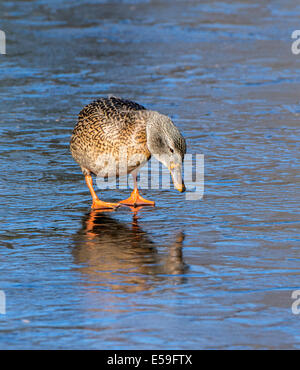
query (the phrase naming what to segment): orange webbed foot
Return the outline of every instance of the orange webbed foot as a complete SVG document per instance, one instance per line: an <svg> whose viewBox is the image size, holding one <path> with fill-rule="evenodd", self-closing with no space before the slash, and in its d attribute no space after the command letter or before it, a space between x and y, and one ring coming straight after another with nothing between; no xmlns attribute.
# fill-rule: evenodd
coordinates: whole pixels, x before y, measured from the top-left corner
<svg viewBox="0 0 300 370"><path fill-rule="evenodd" d="M141 206L155 206L155 202L153 201L148 200L142 197L139 193L137 189L134 189L129 198L126 199L119 202L120 204L125 205L136 207Z"/></svg>
<svg viewBox="0 0 300 370"><path fill-rule="evenodd" d="M93 203L91 208L94 210L105 209L115 209L119 207L120 205L119 203L115 203L105 202L98 199L95 199L94 201L93 199Z"/></svg>

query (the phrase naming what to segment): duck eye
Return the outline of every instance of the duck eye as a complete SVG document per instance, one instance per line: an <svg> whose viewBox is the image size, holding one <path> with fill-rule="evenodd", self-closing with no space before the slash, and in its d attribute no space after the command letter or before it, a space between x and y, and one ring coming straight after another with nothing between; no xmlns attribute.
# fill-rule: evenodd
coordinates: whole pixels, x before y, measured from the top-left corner
<svg viewBox="0 0 300 370"><path fill-rule="evenodd" d="M174 150L171 148L169 148L171 153L174 153Z"/></svg>

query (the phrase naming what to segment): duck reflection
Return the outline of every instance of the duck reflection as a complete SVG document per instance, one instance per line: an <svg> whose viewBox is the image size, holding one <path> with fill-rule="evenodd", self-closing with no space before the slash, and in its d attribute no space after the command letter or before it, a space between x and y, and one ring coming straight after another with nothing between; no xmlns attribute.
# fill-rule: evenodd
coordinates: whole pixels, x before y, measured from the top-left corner
<svg viewBox="0 0 300 370"><path fill-rule="evenodd" d="M122 291L126 292L148 290L154 285L164 280L170 280L174 283L179 283L183 281L183 275L187 267L183 261L182 248L184 237L183 232L179 232L174 238L174 242L165 248L161 248L151 240L148 234L139 227L137 212L134 212L131 224L123 223L98 210L94 210L87 214L83 219L83 225L81 230L77 234L74 241L75 245L73 252L75 263L79 265L80 270L92 285L96 283L110 289Z"/></svg>

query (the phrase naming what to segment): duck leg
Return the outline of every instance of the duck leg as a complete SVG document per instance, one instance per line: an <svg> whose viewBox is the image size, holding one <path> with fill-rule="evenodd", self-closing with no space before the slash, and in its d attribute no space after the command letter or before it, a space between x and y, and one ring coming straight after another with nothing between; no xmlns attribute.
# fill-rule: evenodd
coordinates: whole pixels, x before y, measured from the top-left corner
<svg viewBox="0 0 300 370"><path fill-rule="evenodd" d="M119 202L121 204L122 204L135 207L142 206L154 206L155 204L155 202L143 198L139 193L137 183L137 172L133 171L132 174L134 182L134 189L131 194L129 198L126 199Z"/></svg>
<svg viewBox="0 0 300 370"><path fill-rule="evenodd" d="M98 197L94 190L93 185L92 179L91 175L85 175L85 180L88 187L92 196L93 201L91 209L113 209L118 207L120 205L117 203L112 203L101 201Z"/></svg>

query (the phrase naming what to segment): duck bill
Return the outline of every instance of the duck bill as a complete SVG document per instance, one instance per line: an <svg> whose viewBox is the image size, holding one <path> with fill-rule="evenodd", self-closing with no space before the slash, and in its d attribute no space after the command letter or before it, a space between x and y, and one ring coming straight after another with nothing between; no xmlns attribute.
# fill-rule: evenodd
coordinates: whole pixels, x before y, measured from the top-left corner
<svg viewBox="0 0 300 370"><path fill-rule="evenodd" d="M186 189L184 182L182 178L182 170L181 166L177 165L178 166L172 166L170 167L170 171L174 185L175 188L181 193L185 191Z"/></svg>

